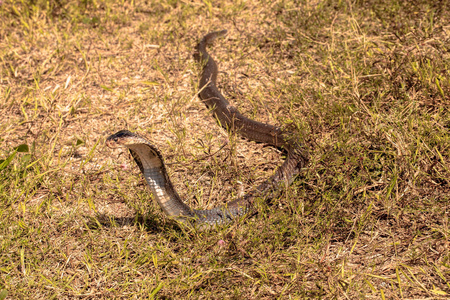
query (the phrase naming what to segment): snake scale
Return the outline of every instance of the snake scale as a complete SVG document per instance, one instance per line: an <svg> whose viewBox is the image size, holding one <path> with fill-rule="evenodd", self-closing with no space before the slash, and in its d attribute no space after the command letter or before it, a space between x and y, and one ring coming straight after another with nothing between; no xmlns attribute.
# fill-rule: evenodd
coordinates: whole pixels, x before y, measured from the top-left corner
<svg viewBox="0 0 450 300"><path fill-rule="evenodd" d="M224 224L248 212L252 207L255 198L268 190L277 188L283 182L289 184L306 164L307 158L299 142L289 133L276 126L255 121L244 116L223 97L216 85L218 66L205 49L208 45L219 36L226 34L226 30L208 33L197 45L194 57L202 66L202 70L199 85L199 97L212 112L222 127L238 134L247 139L284 149L287 153L287 158L271 177L251 192L221 206L206 210L197 210L191 208L183 202L174 187L168 175L162 155L159 150L146 139L136 134L126 130L120 131L108 137L106 143L110 148L123 147L128 148L149 186L154 197L166 215L174 218L180 222L187 224L192 224L200 228L209 228L218 224Z"/></svg>

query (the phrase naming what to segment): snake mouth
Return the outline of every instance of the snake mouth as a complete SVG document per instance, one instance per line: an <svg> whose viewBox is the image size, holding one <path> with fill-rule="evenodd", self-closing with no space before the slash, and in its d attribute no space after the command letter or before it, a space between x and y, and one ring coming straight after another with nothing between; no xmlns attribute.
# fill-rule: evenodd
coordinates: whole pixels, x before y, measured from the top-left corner
<svg viewBox="0 0 450 300"><path fill-rule="evenodd" d="M113 149L118 148L118 147L117 143L112 140L106 140L105 145L109 148Z"/></svg>
<svg viewBox="0 0 450 300"><path fill-rule="evenodd" d="M119 142L120 139L117 137L117 133L112 135L111 135L107 138L105 142L106 146L112 149L119 148L121 146Z"/></svg>

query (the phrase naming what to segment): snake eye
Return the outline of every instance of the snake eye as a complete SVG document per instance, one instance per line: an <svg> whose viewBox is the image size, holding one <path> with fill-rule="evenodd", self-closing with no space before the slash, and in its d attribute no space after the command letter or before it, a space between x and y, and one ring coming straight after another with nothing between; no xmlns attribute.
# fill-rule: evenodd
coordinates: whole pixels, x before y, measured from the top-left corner
<svg viewBox="0 0 450 300"><path fill-rule="evenodd" d="M115 141L113 142L118 142L118 138L116 137L115 136L113 140Z"/></svg>

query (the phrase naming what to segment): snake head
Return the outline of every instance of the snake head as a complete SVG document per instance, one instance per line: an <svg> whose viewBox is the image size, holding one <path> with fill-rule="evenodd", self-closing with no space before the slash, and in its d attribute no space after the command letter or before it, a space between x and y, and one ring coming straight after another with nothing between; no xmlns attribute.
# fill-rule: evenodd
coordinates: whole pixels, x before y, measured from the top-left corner
<svg viewBox="0 0 450 300"><path fill-rule="evenodd" d="M106 145L111 148L116 148L121 146L125 146L128 144L132 143L132 142L136 137L136 135L131 132L127 130L122 130L118 132L109 136L106 141Z"/></svg>

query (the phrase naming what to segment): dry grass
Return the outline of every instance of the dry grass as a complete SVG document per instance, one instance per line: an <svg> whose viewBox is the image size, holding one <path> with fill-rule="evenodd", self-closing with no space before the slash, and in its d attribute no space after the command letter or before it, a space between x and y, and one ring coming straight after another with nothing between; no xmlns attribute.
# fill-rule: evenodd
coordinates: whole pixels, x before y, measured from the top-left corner
<svg viewBox="0 0 450 300"><path fill-rule="evenodd" d="M221 298L247 299L302 298L347 299L444 299L450 295L449 212L450 172L450 25L450 6L447 1L278 1L274 2L144 1L79 1L0 1L0 142L0 263L0 299ZM216 42L211 51L221 67L219 83L225 95L249 117L294 129L302 135L311 155L311 162L295 182L268 203L261 201L258 215L206 233L191 232L168 221L153 202L138 171L127 154L113 153L103 145L105 137L121 129L128 129L148 136L165 153L175 185L189 204L198 207L211 207L234 198L240 189L248 190L270 175L283 158L276 150L234 137L220 129L197 97L198 66L192 60L193 47L202 35L216 29L229 29L229 36Z"/></svg>

